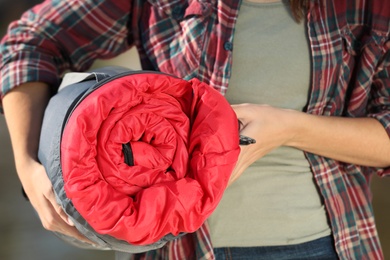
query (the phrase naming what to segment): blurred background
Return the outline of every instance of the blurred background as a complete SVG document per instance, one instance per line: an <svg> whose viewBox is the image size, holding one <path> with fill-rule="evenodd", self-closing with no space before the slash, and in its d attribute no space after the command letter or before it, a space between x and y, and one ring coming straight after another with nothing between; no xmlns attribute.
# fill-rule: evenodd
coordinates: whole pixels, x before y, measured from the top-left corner
<svg viewBox="0 0 390 260"><path fill-rule="evenodd" d="M41 224L32 207L23 197L21 193L21 187L15 170L12 151L8 133L5 123L4 116L0 115L0 217L0 260L67 260L71 259L78 260L110 260L115 258L113 252L107 251L84 250L73 247L64 243L51 233L43 229ZM379 178L375 176L372 184L374 209L379 233L385 256L390 260L390 178ZM0 0L0 36L3 36L10 21L17 19L26 9L42 1L32 0ZM106 65L121 65L133 69L139 69L140 67L135 50L132 50L119 57L109 61L98 61L95 65L96 67Z"/></svg>

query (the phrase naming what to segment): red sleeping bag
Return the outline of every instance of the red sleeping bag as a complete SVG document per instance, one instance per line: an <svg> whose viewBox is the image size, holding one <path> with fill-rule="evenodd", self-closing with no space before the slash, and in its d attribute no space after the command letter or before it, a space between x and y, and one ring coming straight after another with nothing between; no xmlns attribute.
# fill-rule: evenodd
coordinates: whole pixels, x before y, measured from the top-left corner
<svg viewBox="0 0 390 260"><path fill-rule="evenodd" d="M70 199L77 210L98 234L106 234L135 245L143 245L152 244L168 234L178 235L184 232L194 232L203 224L219 203L239 154L239 138L237 117L224 97L214 89L196 79L187 81L159 73L139 73L113 79L91 92L73 109L64 128L61 143L61 162L66 195Z"/></svg>

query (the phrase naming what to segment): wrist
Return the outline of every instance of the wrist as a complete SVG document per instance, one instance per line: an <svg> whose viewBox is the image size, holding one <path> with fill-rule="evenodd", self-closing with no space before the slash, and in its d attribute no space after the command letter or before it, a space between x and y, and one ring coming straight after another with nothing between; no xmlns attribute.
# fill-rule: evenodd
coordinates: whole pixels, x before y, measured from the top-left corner
<svg viewBox="0 0 390 260"><path fill-rule="evenodd" d="M22 156L21 155L17 156L15 156L15 164L16 170L20 178L23 175L28 174L30 171L34 166L34 165L39 164L39 163L36 157L33 157L27 154Z"/></svg>
<svg viewBox="0 0 390 260"><path fill-rule="evenodd" d="M298 111L294 110L286 110L286 117L285 121L287 132L286 142L283 144L286 146L295 147L293 148L298 148L298 149L302 147L306 134L306 130L309 125L309 122L308 122L310 115L303 112Z"/></svg>

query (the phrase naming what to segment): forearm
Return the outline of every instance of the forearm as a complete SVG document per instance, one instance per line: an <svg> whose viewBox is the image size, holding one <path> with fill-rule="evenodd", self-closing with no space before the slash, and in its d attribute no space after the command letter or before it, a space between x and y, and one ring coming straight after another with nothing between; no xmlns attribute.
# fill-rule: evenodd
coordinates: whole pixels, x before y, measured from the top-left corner
<svg viewBox="0 0 390 260"><path fill-rule="evenodd" d="M390 166L390 140L383 126L375 118L354 118L319 116L296 112L292 112L291 122L292 138L287 141L286 145L290 146L309 152L340 161L359 165L377 167L385 167Z"/></svg>
<svg viewBox="0 0 390 260"><path fill-rule="evenodd" d="M9 129L17 170L19 177L31 203L37 212L45 229L62 233L88 243L93 243L79 233L60 206L57 204L50 180L47 176L44 167L37 162L37 156L41 126L45 108L50 97L50 90L48 84L37 82L22 84L6 94L3 98L3 106L7 124Z"/></svg>
<svg viewBox="0 0 390 260"><path fill-rule="evenodd" d="M17 87L5 95L2 101L7 124L10 134L16 165L17 168L27 164L28 164L31 159L37 161L37 155L41 125L43 117L44 110L48 102L50 95L50 90L48 84L37 82L23 84Z"/></svg>

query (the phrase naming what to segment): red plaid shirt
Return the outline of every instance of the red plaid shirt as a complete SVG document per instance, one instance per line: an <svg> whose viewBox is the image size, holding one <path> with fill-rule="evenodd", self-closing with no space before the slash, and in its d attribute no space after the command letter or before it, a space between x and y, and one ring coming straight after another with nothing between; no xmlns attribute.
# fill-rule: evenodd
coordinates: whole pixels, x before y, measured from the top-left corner
<svg viewBox="0 0 390 260"><path fill-rule="evenodd" d="M81 71L88 69L95 59L113 57L135 45L139 51L143 68L163 71L187 79L196 77L224 93L227 89L231 68L233 33L240 1L228 0L221 1L213 0L150 0L146 1L136 0L66 0L47 1L25 13L22 19L12 24L0 47L1 69L0 79L2 96L13 87L28 81L43 81L55 86L66 69ZM390 0L357 1L351 0L310 0L307 23L312 55L312 84L307 113L329 116L360 117L376 117L390 134L390 42L389 38L390 16ZM331 224L337 252L341 259L383 259L371 205L370 180L371 174L389 175L389 169L379 169L347 164L307 153L307 157L324 200ZM206 224L197 232L170 243L162 249L150 252L143 256L148 259L214 259Z"/></svg>

